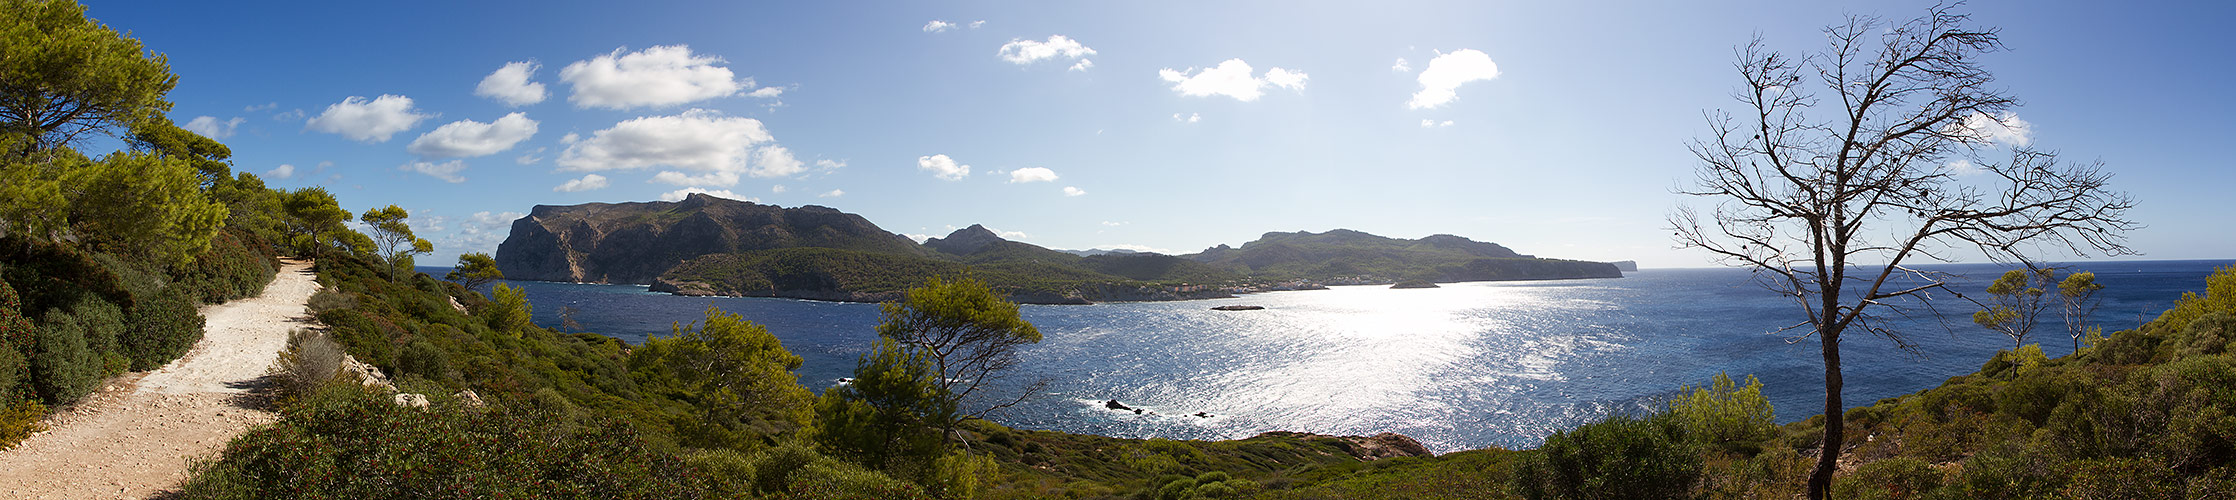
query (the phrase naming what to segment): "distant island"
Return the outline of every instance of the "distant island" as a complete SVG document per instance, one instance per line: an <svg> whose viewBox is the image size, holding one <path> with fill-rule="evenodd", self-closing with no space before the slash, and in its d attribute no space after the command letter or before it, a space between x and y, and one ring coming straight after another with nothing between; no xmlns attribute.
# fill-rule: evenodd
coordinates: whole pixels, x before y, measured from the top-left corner
<svg viewBox="0 0 2236 500"><path fill-rule="evenodd" d="M1004 239L979 224L919 243L882 229L861 216L822 206L781 207L694 194L678 202L595 203L566 206L537 206L515 223L495 256L498 267L511 279L650 285L652 290L682 295L778 297L851 302L885 301L933 276L969 275L985 281L1020 303L1051 304L1204 299L1267 291L1324 289L1328 285L1376 285L1470 281L1614 278L1623 276L1616 264L1543 258L1521 254L1497 244L1438 234L1416 240L1391 238L1341 228L1325 232L1271 232L1238 247L1221 245L1193 254L1176 256L1126 250L1057 250Z"/></svg>

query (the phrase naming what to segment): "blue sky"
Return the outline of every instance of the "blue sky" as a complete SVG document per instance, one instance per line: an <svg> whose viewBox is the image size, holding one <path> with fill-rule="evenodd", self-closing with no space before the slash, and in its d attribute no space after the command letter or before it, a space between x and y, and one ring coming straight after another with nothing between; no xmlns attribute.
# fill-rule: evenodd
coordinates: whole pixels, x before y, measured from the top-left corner
<svg viewBox="0 0 2236 500"><path fill-rule="evenodd" d="M218 137L234 149L236 170L259 173L274 187L326 185L353 211L396 203L438 250L422 263L449 263L458 252L493 251L514 218L534 205L655 200L691 188L782 206L823 205L861 214L893 233L938 236L974 222L1049 248L1130 248L1186 253L1275 231L1354 229L1400 238L1452 233L1544 256L1689 267L1711 265L1704 254L1672 249L1664 219L1695 166L1684 142L1705 132L1702 111L1734 107L1733 49L1758 32L1781 51L1817 50L1821 27L1852 13L1912 18L1930 4L1915 2L1395 2L1366 5L1277 2L802 2L272 3L94 2L88 14L164 53L181 81L171 95L173 120ZM2236 101L2223 92L2236 68L2236 43L2218 34L2236 9L2222 3L2116 3L1978 2L1966 7L1981 24L1998 27L2011 51L1987 55L1986 64L2024 105L2016 111L2032 144L2083 162L2101 159L2139 203L2131 244L2151 259L2236 257L2236 239L2221 213L2236 175L2224 147L2236 134Z"/></svg>

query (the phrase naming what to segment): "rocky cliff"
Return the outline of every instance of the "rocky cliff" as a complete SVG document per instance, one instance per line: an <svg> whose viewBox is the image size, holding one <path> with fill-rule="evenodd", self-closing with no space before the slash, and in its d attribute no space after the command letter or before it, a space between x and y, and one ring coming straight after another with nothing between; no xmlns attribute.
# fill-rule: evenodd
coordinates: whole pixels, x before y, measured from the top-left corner
<svg viewBox="0 0 2236 500"><path fill-rule="evenodd" d="M498 248L495 261L509 279L580 282L650 284L665 271L686 260L704 255L799 247L821 247L918 256L927 252L905 237L885 231L861 216L821 206L781 207L693 194L678 202L595 203L566 206L540 205L514 223L509 236Z"/></svg>

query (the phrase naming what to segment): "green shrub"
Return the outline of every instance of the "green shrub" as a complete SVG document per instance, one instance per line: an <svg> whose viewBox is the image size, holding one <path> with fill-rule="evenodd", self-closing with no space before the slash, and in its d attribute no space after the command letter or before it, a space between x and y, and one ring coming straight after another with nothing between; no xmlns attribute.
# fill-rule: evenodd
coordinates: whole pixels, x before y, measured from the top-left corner
<svg viewBox="0 0 2236 500"><path fill-rule="evenodd" d="M1987 449L1965 460L1956 484L1963 496L1976 499L2000 499L2027 500L2053 497L2063 486L2063 479L2047 457L2026 451L2022 446L2006 444Z"/></svg>
<svg viewBox="0 0 2236 500"><path fill-rule="evenodd" d="M2185 488L2184 496L2191 500L2236 500L2236 467L2222 466L2190 478Z"/></svg>
<svg viewBox="0 0 2236 500"><path fill-rule="evenodd" d="M795 442L762 451L755 461L753 479L756 491L763 493L773 493L785 491L790 483L792 474L815 462L827 459L818 454L810 447Z"/></svg>
<svg viewBox="0 0 2236 500"><path fill-rule="evenodd" d="M707 475L710 496L716 498L750 498L754 493L755 464L752 457L734 450L722 449L696 449L683 452L680 457L684 463Z"/></svg>
<svg viewBox="0 0 2236 500"><path fill-rule="evenodd" d="M915 484L895 479L848 463L832 460L823 460L806 465L788 476L788 498L803 500L899 500L932 498Z"/></svg>
<svg viewBox="0 0 2236 500"><path fill-rule="evenodd" d="M395 363L397 375L416 375L438 383L449 385L455 384L459 378L452 366L448 353L425 340L416 340L398 351Z"/></svg>
<svg viewBox="0 0 2236 500"><path fill-rule="evenodd" d="M1683 425L1667 413L1643 417L1617 414L1601 421L1551 435L1536 452L1523 457L1516 466L1512 487L1517 494L1530 499L1627 499L1680 498L1688 496L1703 472L1702 462L1694 444L1685 437Z"/></svg>
<svg viewBox="0 0 2236 500"><path fill-rule="evenodd" d="M1942 486L1944 474L1924 461L1915 458L1901 457L1872 462L1857 468L1855 472L1838 477L1833 487L1834 497L1848 499L1893 499L1920 498Z"/></svg>
<svg viewBox="0 0 2236 500"><path fill-rule="evenodd" d="M357 302L349 294L338 292L331 288L320 288L308 300L306 306L313 315L319 315L330 311L355 307Z"/></svg>
<svg viewBox="0 0 2236 500"><path fill-rule="evenodd" d="M21 399L28 399L33 393L30 387L31 368L26 355L34 347L38 332L34 324L20 313L21 302L14 289L4 281L0 281L0 406Z"/></svg>
<svg viewBox="0 0 2236 500"><path fill-rule="evenodd" d="M132 370L150 370L161 366L185 354L202 337L204 320L196 310L195 302L179 289L167 288L139 301L131 308L129 322L131 327L122 339L123 352L132 360Z"/></svg>
<svg viewBox="0 0 2236 500"><path fill-rule="evenodd" d="M202 303L215 303L258 295L275 277L278 264L271 245L245 230L228 228L213 238L210 247L195 259L194 263L178 270L175 285L183 287L190 298Z"/></svg>
<svg viewBox="0 0 2236 500"><path fill-rule="evenodd" d="M33 380L40 397L50 404L59 405L70 403L91 392L101 380L103 367L101 357L86 346L85 329L73 316L59 310L50 310L41 322L35 355L31 357Z"/></svg>
<svg viewBox="0 0 2236 500"><path fill-rule="evenodd" d="M1686 428L1687 435L1700 442L1723 449L1750 455L1759 450L1762 443L1775 435L1776 427L1772 407L1761 391L1762 384L1752 375L1747 375L1744 385L1735 383L1727 374L1717 373L1708 387L1682 389L1679 397L1670 403L1670 414Z"/></svg>
<svg viewBox="0 0 2236 500"><path fill-rule="evenodd" d="M2182 484L2166 464L2150 459L2117 458L2079 462L2071 468L2069 484L2063 493L2066 498L2091 500L2099 499L2114 500L2181 499L2183 491Z"/></svg>
<svg viewBox="0 0 2236 500"><path fill-rule="evenodd" d="M129 359L126 355L120 340L127 335L126 317L116 305L91 297L84 297L69 308L69 314L83 329L87 347L102 359L102 371L104 376L116 375L129 368Z"/></svg>
<svg viewBox="0 0 2236 500"><path fill-rule="evenodd" d="M704 498L707 480L674 456L651 448L626 426L611 421L587 426L562 425L546 415L500 405L472 411L441 398L429 409L395 405L387 394L348 384L332 384L284 411L281 423L246 433L228 445L217 460L197 466L195 477L184 486L183 498L357 498L467 499L474 498L647 499Z"/></svg>

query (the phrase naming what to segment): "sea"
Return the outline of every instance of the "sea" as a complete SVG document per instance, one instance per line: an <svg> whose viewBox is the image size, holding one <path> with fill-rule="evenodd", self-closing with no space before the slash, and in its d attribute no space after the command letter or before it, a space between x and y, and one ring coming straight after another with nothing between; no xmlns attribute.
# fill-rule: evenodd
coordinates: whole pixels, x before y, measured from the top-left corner
<svg viewBox="0 0 2236 500"><path fill-rule="evenodd" d="M1824 400L1818 340L1790 327L1806 319L1796 303L1764 288L1745 268L1643 269L1614 279L1455 283L1428 290L1344 285L1324 290L1272 292L1209 300L1022 307L1022 315L1042 332L1043 340L1020 351L1020 364L994 385L996 394L1025 400L989 417L1011 427L1134 438L1237 439L1277 430L1342 435L1405 434L1440 452L1489 447L1533 447L1551 433L1620 412L1651 411L1688 386L1706 385L1717 373L1758 378L1781 423L1820 414ZM636 343L701 319L710 308L731 312L764 326L805 361L796 375L817 392L841 381L876 339L878 305L767 298L686 297L650 292L643 286L521 281L538 325L561 330L561 307L573 307L579 328ZM1907 341L1910 350L1874 333L1853 330L1843 336L1846 404L1853 407L1938 386L1950 377L1971 373L2014 340L1974 325L1969 316L1979 307L1946 292L1879 311L1877 325ZM2207 274L2236 260L2078 262L2059 265L2095 273L2104 290L2089 323L2111 331L2133 328L2173 305L2184 292L2203 293ZM1955 276L1957 292L1978 292L2007 268L1992 264L1949 264L1924 268ZM2028 339L2054 358L2073 350L2062 321L2052 309ZM1263 311L1216 311L1223 305L1258 305ZM1110 409L1110 400L1139 411ZM448 268L420 268L438 277Z"/></svg>

